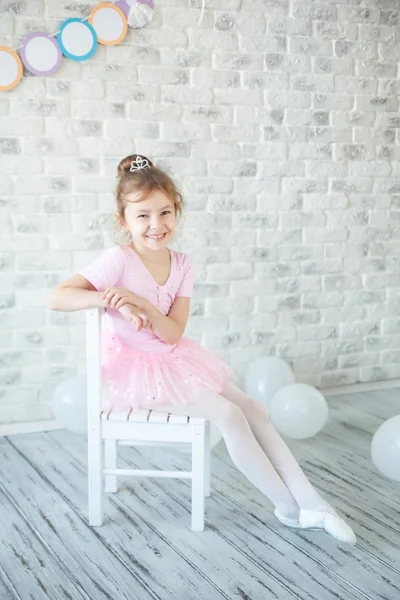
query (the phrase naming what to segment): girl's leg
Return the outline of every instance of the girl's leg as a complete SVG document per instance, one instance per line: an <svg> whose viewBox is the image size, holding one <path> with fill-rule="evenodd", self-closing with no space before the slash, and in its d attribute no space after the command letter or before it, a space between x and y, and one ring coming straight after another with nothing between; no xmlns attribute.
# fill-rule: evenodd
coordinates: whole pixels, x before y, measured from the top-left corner
<svg viewBox="0 0 400 600"><path fill-rule="evenodd" d="M242 410L247 419L256 439L285 483L300 507L297 521L285 518L278 509L275 513L278 518L287 525L296 527L324 529L333 536L342 541L352 543L356 543L356 538L351 528L345 522L320 495L310 483L301 469L285 443L270 422L266 409L257 401L247 395L233 384L228 381L223 391L223 395Z"/></svg>
<svg viewBox="0 0 400 600"><path fill-rule="evenodd" d="M304 509L314 510L329 506L311 484L303 472L287 446L273 426L269 418L268 413L261 403L247 395L232 383L228 382L222 392L225 397L236 405L240 407L247 419L257 441L291 492L299 506Z"/></svg>
<svg viewBox="0 0 400 600"><path fill-rule="evenodd" d="M297 503L255 438L248 422L241 408L221 395L206 392L198 397L194 402L184 406L170 405L158 405L156 409L166 412L204 418L216 424L219 428L224 438L229 453L235 465L261 492L265 494L283 515L288 518L297 518L299 511Z"/></svg>

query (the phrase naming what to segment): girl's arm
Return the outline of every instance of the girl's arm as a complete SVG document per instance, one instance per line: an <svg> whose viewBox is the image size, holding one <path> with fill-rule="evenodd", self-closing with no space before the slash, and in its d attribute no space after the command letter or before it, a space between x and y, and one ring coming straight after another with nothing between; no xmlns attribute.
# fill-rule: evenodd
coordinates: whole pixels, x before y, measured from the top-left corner
<svg viewBox="0 0 400 600"><path fill-rule="evenodd" d="M190 302L190 297L179 297L175 299L167 317L163 314L154 306L149 302L146 301L146 311L152 321L154 329L154 333L163 341L169 345L173 345L179 342L185 330L189 314Z"/></svg>
<svg viewBox="0 0 400 600"><path fill-rule="evenodd" d="M90 282L86 278L79 274L77 274L62 283L51 292L48 306L50 310L60 311L64 311L68 312L91 308L101 308L106 306L102 297L104 292L98 292Z"/></svg>
<svg viewBox="0 0 400 600"><path fill-rule="evenodd" d="M105 290L102 295L105 305L120 310L124 305L129 304L134 305L139 310L139 316L147 316L152 326L151 329L161 340L170 345L176 344L181 338L185 329L189 315L190 301L190 297L180 297L176 298L167 316L162 313L150 302L146 299L125 288L113 287ZM140 314L140 310L144 311L144 315Z"/></svg>

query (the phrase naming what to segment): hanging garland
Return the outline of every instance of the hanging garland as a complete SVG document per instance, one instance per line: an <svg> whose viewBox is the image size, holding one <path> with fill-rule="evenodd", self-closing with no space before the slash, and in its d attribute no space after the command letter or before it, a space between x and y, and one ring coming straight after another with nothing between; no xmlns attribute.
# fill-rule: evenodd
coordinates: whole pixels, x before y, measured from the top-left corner
<svg viewBox="0 0 400 600"><path fill-rule="evenodd" d="M152 20L154 13L154 5L153 0L120 0L113 2L103 2L93 8L87 19L69 18L62 22L58 30L53 35L42 32L29 34L23 41L20 47L12 49L5 46L0 46L0 91L9 91L17 86L23 75L23 65L30 74L39 76L54 75L62 65L62 56L75 61L82 61L90 58L94 55L99 44L110 46L120 44L127 35L128 27L136 29L143 27ZM15 51L20 49L20 57Z"/></svg>

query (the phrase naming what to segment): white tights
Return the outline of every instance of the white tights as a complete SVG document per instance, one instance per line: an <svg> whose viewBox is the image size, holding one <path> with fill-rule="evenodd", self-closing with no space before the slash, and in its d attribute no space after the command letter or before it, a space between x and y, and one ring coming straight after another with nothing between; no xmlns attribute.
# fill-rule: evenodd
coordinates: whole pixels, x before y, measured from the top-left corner
<svg viewBox="0 0 400 600"><path fill-rule="evenodd" d="M221 394L205 393L192 403L184 406L163 405L161 411L205 418L218 426L224 438L229 454L237 467L278 509L281 514L290 518L297 518L300 509L314 510L329 506L309 482L285 443L270 422L267 412L261 403L250 397L229 381Z"/></svg>

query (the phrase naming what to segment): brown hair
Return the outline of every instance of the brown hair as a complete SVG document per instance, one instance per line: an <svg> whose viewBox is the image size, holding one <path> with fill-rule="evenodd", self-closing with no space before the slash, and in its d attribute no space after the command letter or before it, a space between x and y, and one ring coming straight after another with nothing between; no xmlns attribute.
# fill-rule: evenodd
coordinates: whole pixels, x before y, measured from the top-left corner
<svg viewBox="0 0 400 600"><path fill-rule="evenodd" d="M182 215L183 198L177 187L171 178L162 170L154 166L152 162L143 155L134 154L122 159L118 166L118 182L116 190L116 201L121 221L125 220L126 198L128 194L138 194L137 202L144 200L155 190L159 190L165 194L174 204L176 217L178 217ZM149 166L131 172L132 163L144 164L141 162L146 160Z"/></svg>

